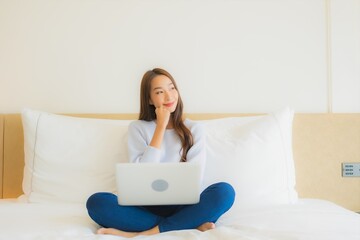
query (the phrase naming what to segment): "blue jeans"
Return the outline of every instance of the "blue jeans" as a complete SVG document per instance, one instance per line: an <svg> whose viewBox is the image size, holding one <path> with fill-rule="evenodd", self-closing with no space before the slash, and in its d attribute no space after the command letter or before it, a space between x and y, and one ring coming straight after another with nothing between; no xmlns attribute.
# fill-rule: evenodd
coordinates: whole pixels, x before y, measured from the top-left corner
<svg viewBox="0 0 360 240"><path fill-rule="evenodd" d="M230 184L223 182L212 184L201 193L199 203L190 205L174 205L152 206L122 206L118 204L117 196L111 193L100 192L96 193L89 197L86 206L90 217L98 224L107 228L114 228L129 232L139 232L148 230L158 225L160 232L185 229L194 229L207 222L216 222L220 216L230 209L235 199L235 192L233 188Z"/></svg>

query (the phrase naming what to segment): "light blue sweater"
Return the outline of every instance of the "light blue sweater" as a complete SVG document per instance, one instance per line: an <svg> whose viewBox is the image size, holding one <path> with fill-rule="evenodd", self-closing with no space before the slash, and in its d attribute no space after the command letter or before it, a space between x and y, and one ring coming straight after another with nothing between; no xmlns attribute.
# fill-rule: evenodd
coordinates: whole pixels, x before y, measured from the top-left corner
<svg viewBox="0 0 360 240"><path fill-rule="evenodd" d="M160 150L149 145L153 136L156 126L155 121L148 121L138 120L133 122L129 125L128 136L128 146L129 162L136 163L155 162L159 163L168 162L180 162L181 156L181 142L177 134L174 129L167 129L165 132L162 144ZM204 126L199 122L193 121L186 119L184 123L190 130L193 136L194 144L189 150L187 154L187 162L198 163L202 165L202 169L204 170L206 154L205 142L206 138Z"/></svg>

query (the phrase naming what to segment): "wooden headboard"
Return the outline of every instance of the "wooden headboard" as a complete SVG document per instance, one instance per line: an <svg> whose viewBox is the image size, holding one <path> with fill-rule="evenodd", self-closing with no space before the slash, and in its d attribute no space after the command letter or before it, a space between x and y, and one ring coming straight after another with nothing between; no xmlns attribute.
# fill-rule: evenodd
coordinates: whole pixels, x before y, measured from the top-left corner
<svg viewBox="0 0 360 240"><path fill-rule="evenodd" d="M349 114L295 114L293 129L293 147L297 181L296 188L301 198L316 198L328 200L336 203L348 209L359 212L360 210L360 177L346 178L342 177L342 172L341 167L343 162L360 162L360 113L353 113ZM22 194L22 182L24 161L23 142L23 132L20 114L0 114L0 198L11 198L16 197ZM74 116L118 119L136 119L137 114L78 114ZM202 119L209 119L232 116L247 116L250 114L188 114L189 118L197 120Z"/></svg>

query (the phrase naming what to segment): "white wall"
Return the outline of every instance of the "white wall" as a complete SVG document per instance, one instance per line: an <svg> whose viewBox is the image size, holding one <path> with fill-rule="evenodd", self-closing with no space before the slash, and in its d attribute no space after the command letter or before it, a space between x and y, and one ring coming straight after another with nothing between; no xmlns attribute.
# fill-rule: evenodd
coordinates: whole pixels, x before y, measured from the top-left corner
<svg viewBox="0 0 360 240"><path fill-rule="evenodd" d="M267 112L289 105L299 112L360 112L360 0L145 0L0 0L0 113L20 112L24 106L54 112L139 112L139 86L142 75L147 70L157 66L163 67L171 72L177 80L185 105L185 112Z"/></svg>
<svg viewBox="0 0 360 240"><path fill-rule="evenodd" d="M338 112L360 112L360 0L332 0L331 4L332 8L331 13L331 23L332 61L333 96L333 111Z"/></svg>

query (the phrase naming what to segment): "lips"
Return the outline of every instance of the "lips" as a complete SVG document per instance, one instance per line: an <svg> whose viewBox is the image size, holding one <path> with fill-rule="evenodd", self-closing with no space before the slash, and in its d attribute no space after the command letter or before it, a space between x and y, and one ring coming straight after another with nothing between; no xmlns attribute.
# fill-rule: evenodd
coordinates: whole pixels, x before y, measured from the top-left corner
<svg viewBox="0 0 360 240"><path fill-rule="evenodd" d="M174 104L174 102L170 103L164 104L165 107L169 107L168 108L173 106Z"/></svg>

